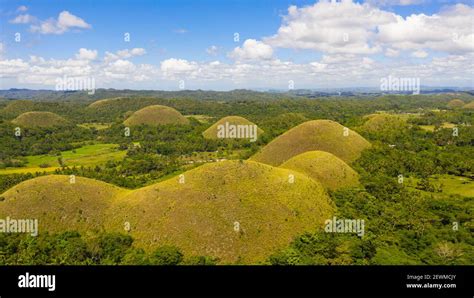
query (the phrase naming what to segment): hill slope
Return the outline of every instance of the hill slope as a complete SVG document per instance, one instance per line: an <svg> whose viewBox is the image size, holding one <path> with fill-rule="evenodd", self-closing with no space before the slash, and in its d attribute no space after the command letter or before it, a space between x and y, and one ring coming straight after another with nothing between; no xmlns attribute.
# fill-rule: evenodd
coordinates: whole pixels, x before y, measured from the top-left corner
<svg viewBox="0 0 474 298"><path fill-rule="evenodd" d="M373 114L366 117L367 119L366 121L360 128L365 131L370 132L378 132L382 131L387 130L399 129L407 126L406 121L400 117L393 115L383 113L379 114Z"/></svg>
<svg viewBox="0 0 474 298"><path fill-rule="evenodd" d="M457 108L461 108L465 105L464 101L463 101L459 99L454 99L450 101L449 101L447 105L447 107L453 109Z"/></svg>
<svg viewBox="0 0 474 298"><path fill-rule="evenodd" d="M148 125L155 126L167 124L188 124L189 120L176 110L172 108L164 106L158 105L152 105L139 110L134 113L127 119L124 122L125 125L130 126L139 125L143 124Z"/></svg>
<svg viewBox="0 0 474 298"><path fill-rule="evenodd" d="M67 230L77 230L83 232L102 229L105 221L105 210L109 208L114 198L127 191L109 184L92 179L77 177L75 183L70 183L70 176L60 175L50 175L36 178L22 182L1 195L4 199L0 204L0 218L8 217L18 219L39 219L39 231L61 232Z"/></svg>
<svg viewBox="0 0 474 298"><path fill-rule="evenodd" d="M229 125L254 125L256 124L250 121L245 118L238 116L228 116L223 118L222 118L206 130L203 133L204 138L211 139L217 139L218 137L218 129L219 125L226 125L226 123L229 123ZM264 131L257 127L257 137L261 135Z"/></svg>
<svg viewBox="0 0 474 298"><path fill-rule="evenodd" d="M340 124L336 122L328 120L312 120L301 124L293 128L276 138L264 147L256 154L249 159L252 160L276 166L299 154L309 151L319 150L328 152L335 155L347 163L351 162L358 158L363 150L370 147L370 143L357 133L344 127ZM348 131L347 135L343 134Z"/></svg>
<svg viewBox="0 0 474 298"><path fill-rule="evenodd" d="M177 177L136 191L120 199L110 211L111 225L110 229L122 229L124 220L131 224L131 233L136 239L137 244L148 249L165 244L175 245L181 248L186 255L205 255L218 257L222 263L240 262L249 264L265 260L271 253L287 244L300 233L322 227L323 223L332 214L332 206L321 184L301 174L295 172L295 182L290 184L288 178L291 171L253 162L226 161L217 163L208 164L184 173L185 184L180 184Z"/></svg>
<svg viewBox="0 0 474 298"><path fill-rule="evenodd" d="M330 153L322 151L309 151L296 156L283 163L283 164L279 167L297 171L319 181L327 188L331 190L335 190L341 188L349 187L358 185L359 175L348 165L343 161L334 155Z"/></svg>
<svg viewBox="0 0 474 298"><path fill-rule="evenodd" d="M462 107L465 109L474 109L474 100L473 102L468 103Z"/></svg>
<svg viewBox="0 0 474 298"><path fill-rule="evenodd" d="M68 124L67 120L56 114L51 112L38 112L27 112L20 115L18 117L11 121L14 124L24 127L45 127L64 126Z"/></svg>
<svg viewBox="0 0 474 298"><path fill-rule="evenodd" d="M55 232L77 230L85 233L98 230L124 232L124 225L128 221L137 246L150 250L166 244L177 246L187 255L204 255L218 258L221 263L257 263L263 261L277 249L289 244L299 234L321 228L325 220L331 217L334 208L322 184L297 172L248 161L226 161L217 163L207 164L184 173L184 183L180 184L177 177L143 188L132 191L119 188L109 184L77 176L75 184L70 184L68 176L49 175L29 180L19 184L1 195L0 206L0 217L39 219L40 232ZM289 181L290 174L294 174L294 181Z"/></svg>

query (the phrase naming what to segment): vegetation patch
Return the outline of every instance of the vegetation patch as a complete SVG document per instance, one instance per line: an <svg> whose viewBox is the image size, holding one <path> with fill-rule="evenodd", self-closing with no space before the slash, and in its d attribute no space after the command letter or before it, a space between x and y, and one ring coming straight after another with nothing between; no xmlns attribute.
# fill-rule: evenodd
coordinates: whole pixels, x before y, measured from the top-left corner
<svg viewBox="0 0 474 298"><path fill-rule="evenodd" d="M275 139L261 149L258 153L251 157L252 160L276 166L299 154L309 151L319 150L328 152L333 154L347 163L349 163L357 159L363 150L370 147L370 143L356 132L349 129L334 121L328 120L314 120L305 122L291 129Z"/></svg>
<svg viewBox="0 0 474 298"><path fill-rule="evenodd" d="M170 124L188 124L189 120L176 110L172 108L164 106L158 105L152 105L154 106L149 106L135 112L127 119L123 122L126 126L147 125L154 126Z"/></svg>
<svg viewBox="0 0 474 298"><path fill-rule="evenodd" d="M330 153L322 151L309 151L296 156L283 163L280 167L297 171L306 175L322 183L327 189L334 190L347 187L353 187L359 185L358 177L359 175L348 165L343 161L334 155Z"/></svg>

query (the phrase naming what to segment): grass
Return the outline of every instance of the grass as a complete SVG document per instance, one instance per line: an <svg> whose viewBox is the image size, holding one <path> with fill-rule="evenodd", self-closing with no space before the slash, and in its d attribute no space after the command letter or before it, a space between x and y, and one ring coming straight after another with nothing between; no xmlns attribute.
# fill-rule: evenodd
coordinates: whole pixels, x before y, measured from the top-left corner
<svg viewBox="0 0 474 298"><path fill-rule="evenodd" d="M468 103L462 107L465 109L474 109L474 100L473 102Z"/></svg>
<svg viewBox="0 0 474 298"><path fill-rule="evenodd" d="M452 175L441 175L430 178L431 181L443 184L443 192L447 194L456 194L467 197L474 197L474 180L465 177L461 177Z"/></svg>
<svg viewBox="0 0 474 298"><path fill-rule="evenodd" d="M442 183L442 193L450 195L458 195L466 197L470 197L474 198L474 180L464 177L452 175L435 175L429 178L430 182L438 185ZM415 178L407 178L407 182L410 187L415 187L419 179Z"/></svg>
<svg viewBox="0 0 474 298"><path fill-rule="evenodd" d="M306 175L311 178L321 182L323 186L331 190L336 190L342 188L355 186L359 185L359 176L352 168L343 161L330 153L321 151L309 151L296 156L283 163L280 167L297 171Z"/></svg>
<svg viewBox="0 0 474 298"><path fill-rule="evenodd" d="M436 127L434 126L436 125L420 125L419 127L424 130L427 131L434 132ZM456 124L447 122L444 122L441 126L441 128L452 128L456 127Z"/></svg>
<svg viewBox="0 0 474 298"><path fill-rule="evenodd" d="M370 147L370 143L356 132L349 129L336 122L328 120L311 120L303 123L291 129L273 140L265 146L256 154L249 159L252 160L276 166L299 154L309 151L319 150L328 152L333 154L347 163L349 163L357 159L363 150Z"/></svg>
<svg viewBox="0 0 474 298"><path fill-rule="evenodd" d="M40 232L57 232L73 229L87 233L91 231L104 229L110 232L124 232L124 223L129 221L136 245L150 251L162 245L176 245L188 256L204 255L218 258L221 264L233 263L253 264L264 262L271 253L286 246L298 235L306 231L314 231L323 227L324 221L332 216L334 207L322 185L306 176L297 172L248 161L225 161L203 165L183 173L185 183L179 183L179 177L173 177L165 181L135 190L125 190L100 181L78 177L75 184L71 184L67 176L52 175L35 178L21 183L1 195L4 199L0 204L0 216L9 216L13 218L39 218ZM295 175L293 183L289 182L289 174ZM236 221L239 226L236 230Z"/></svg>
<svg viewBox="0 0 474 298"><path fill-rule="evenodd" d="M209 123L209 122L213 117L206 115L187 115L184 117L189 118L194 118L200 122L203 123Z"/></svg>
<svg viewBox="0 0 474 298"><path fill-rule="evenodd" d="M450 101L449 101L447 105L447 107L453 109L458 108L462 108L465 104L465 102L459 99L454 99Z"/></svg>
<svg viewBox="0 0 474 298"><path fill-rule="evenodd" d="M109 160L116 161L121 160L126 156L126 151L119 151L116 144L94 144L92 145L88 145L72 150L60 152L64 163L68 166L93 166L106 163ZM42 171L51 172L60 167L58 160L58 156L47 155L26 156L27 162L26 167L0 169L0 174L25 173L44 172ZM40 167L40 165L48 165L48 167Z"/></svg>
<svg viewBox="0 0 474 298"><path fill-rule="evenodd" d="M76 177L75 183L70 183L70 177L62 175L49 175L39 177L22 182L1 195L5 200L0 203L0 219L9 216L13 218L38 219L39 225L39 232L60 232L68 230L76 230L87 234L93 231L99 231L104 229L104 225L107 218L103 215L116 198L126 194L130 191L97 180L80 177Z"/></svg>
<svg viewBox="0 0 474 298"><path fill-rule="evenodd" d="M217 139L218 127L219 125L223 125L227 122L232 125L254 125L256 124L250 121L245 118L238 116L228 116L223 118L222 118L215 123L211 126L205 131L203 133L204 138L211 139ZM261 135L264 131L257 127L257 137Z"/></svg>
<svg viewBox="0 0 474 298"><path fill-rule="evenodd" d="M68 121L63 118L55 113L47 112L27 112L18 116L18 117L11 121L13 124L18 125L24 127L46 127L63 126L68 124Z"/></svg>
<svg viewBox="0 0 474 298"><path fill-rule="evenodd" d="M367 120L361 127L362 131L373 132L388 130L396 130L407 126L406 121L410 116L401 116L397 114L380 113L378 114L373 114L366 116Z"/></svg>
<svg viewBox="0 0 474 298"><path fill-rule="evenodd" d="M148 106L133 113L129 118L124 121L124 124L128 126L140 125L142 124L155 126L159 125L170 124L188 124L189 120L182 115L182 114L173 108L160 105L151 105L153 106Z"/></svg>
<svg viewBox="0 0 474 298"><path fill-rule="evenodd" d="M95 128L97 130L103 130L111 127L112 124L110 123L84 123L77 125L79 126L88 129Z"/></svg>

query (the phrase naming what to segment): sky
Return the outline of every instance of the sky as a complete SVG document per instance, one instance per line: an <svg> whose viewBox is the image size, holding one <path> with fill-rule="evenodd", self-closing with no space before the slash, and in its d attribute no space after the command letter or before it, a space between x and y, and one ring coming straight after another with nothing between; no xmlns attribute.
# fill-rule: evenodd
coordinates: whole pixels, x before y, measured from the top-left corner
<svg viewBox="0 0 474 298"><path fill-rule="evenodd" d="M422 86L474 87L474 1L428 0L332 0L301 1L279 0L162 0L158 1L136 0L85 0L47 1L43 0L21 1L0 0L0 89L16 88L53 89L66 78L81 81L94 80L96 88L173 90L186 89L223 90L242 89L257 89L378 87L385 78L418 79Z"/></svg>

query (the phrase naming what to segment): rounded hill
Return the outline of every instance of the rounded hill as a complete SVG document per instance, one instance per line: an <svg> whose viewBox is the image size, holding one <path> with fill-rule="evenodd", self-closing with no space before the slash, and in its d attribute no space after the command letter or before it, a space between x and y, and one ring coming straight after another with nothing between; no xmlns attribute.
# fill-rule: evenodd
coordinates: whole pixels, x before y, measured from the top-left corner
<svg viewBox="0 0 474 298"><path fill-rule="evenodd" d="M211 139L218 139L219 137L219 128L221 125L225 128L226 125L254 125L256 124L252 122L243 117L237 116L229 116L222 118L211 126L206 130L203 133L204 138ZM257 137L261 135L264 131L257 127Z"/></svg>
<svg viewBox="0 0 474 298"><path fill-rule="evenodd" d="M27 112L20 115L11 121L14 124L24 127L44 127L65 126L69 124L67 120L56 114L51 112L38 112Z"/></svg>
<svg viewBox="0 0 474 298"><path fill-rule="evenodd" d="M296 156L283 163L280 167L297 171L319 181L327 188L331 190L336 190L342 188L355 186L359 185L359 175L352 168L339 158L330 153L322 151L309 151Z"/></svg>
<svg viewBox="0 0 474 298"><path fill-rule="evenodd" d="M452 109L461 108L465 105L465 102L459 99L454 99L452 100L447 103L447 107Z"/></svg>
<svg viewBox="0 0 474 298"><path fill-rule="evenodd" d="M239 263L252 264L262 262L274 251L289 244L298 234L321 228L325 220L331 216L333 207L322 185L306 176L297 172L248 161L226 161L215 163L210 163L184 173L183 175L133 192L119 199L110 211L111 225L110 229L122 229L124 221L130 224L131 234L136 240L137 245L149 250L161 245L173 245L179 247L187 255L204 255L218 258L220 263ZM288 177L295 177L291 184Z"/></svg>
<svg viewBox="0 0 474 298"><path fill-rule="evenodd" d="M468 103L462 107L465 109L474 109L474 100L473 102Z"/></svg>
<svg viewBox="0 0 474 298"><path fill-rule="evenodd" d="M30 100L13 100L6 106L1 110L1 113L9 118L14 118L21 114L29 111L33 111L37 109L37 104L34 102Z"/></svg>
<svg viewBox="0 0 474 298"><path fill-rule="evenodd" d="M370 147L370 143L356 132L349 129L336 122L329 120L311 120L303 123L289 130L275 139L265 146L256 154L249 159L263 163L276 166L280 165L284 162L293 157L304 152L317 150L324 151L331 153L348 163L352 162L358 158L363 150Z"/></svg>
<svg viewBox="0 0 474 298"><path fill-rule="evenodd" d="M60 175L49 175L27 180L17 185L0 195L0 218L8 217L18 219L38 219L39 231L60 232L68 230L75 230L88 232L92 230L101 230L106 219L104 215L106 209L110 207L114 197L127 191L118 187L92 179L80 177L75 177L75 183L71 183L70 176Z"/></svg>
<svg viewBox="0 0 474 298"><path fill-rule="evenodd" d="M398 116L384 113L374 114L366 116L366 121L361 127L362 130L369 132L378 132L386 130L397 130L403 127L406 127L407 125L405 120Z"/></svg>
<svg viewBox="0 0 474 298"><path fill-rule="evenodd" d="M118 97L116 98L109 98L98 100L90 104L89 104L88 108L98 108L105 107L110 104L118 101L122 97Z"/></svg>
<svg viewBox="0 0 474 298"><path fill-rule="evenodd" d="M128 126L142 125L142 124L146 125L155 126L169 124L188 124L189 120L183 116L180 112L170 107L159 105L152 105L141 109L135 112L128 118L123 123Z"/></svg>

